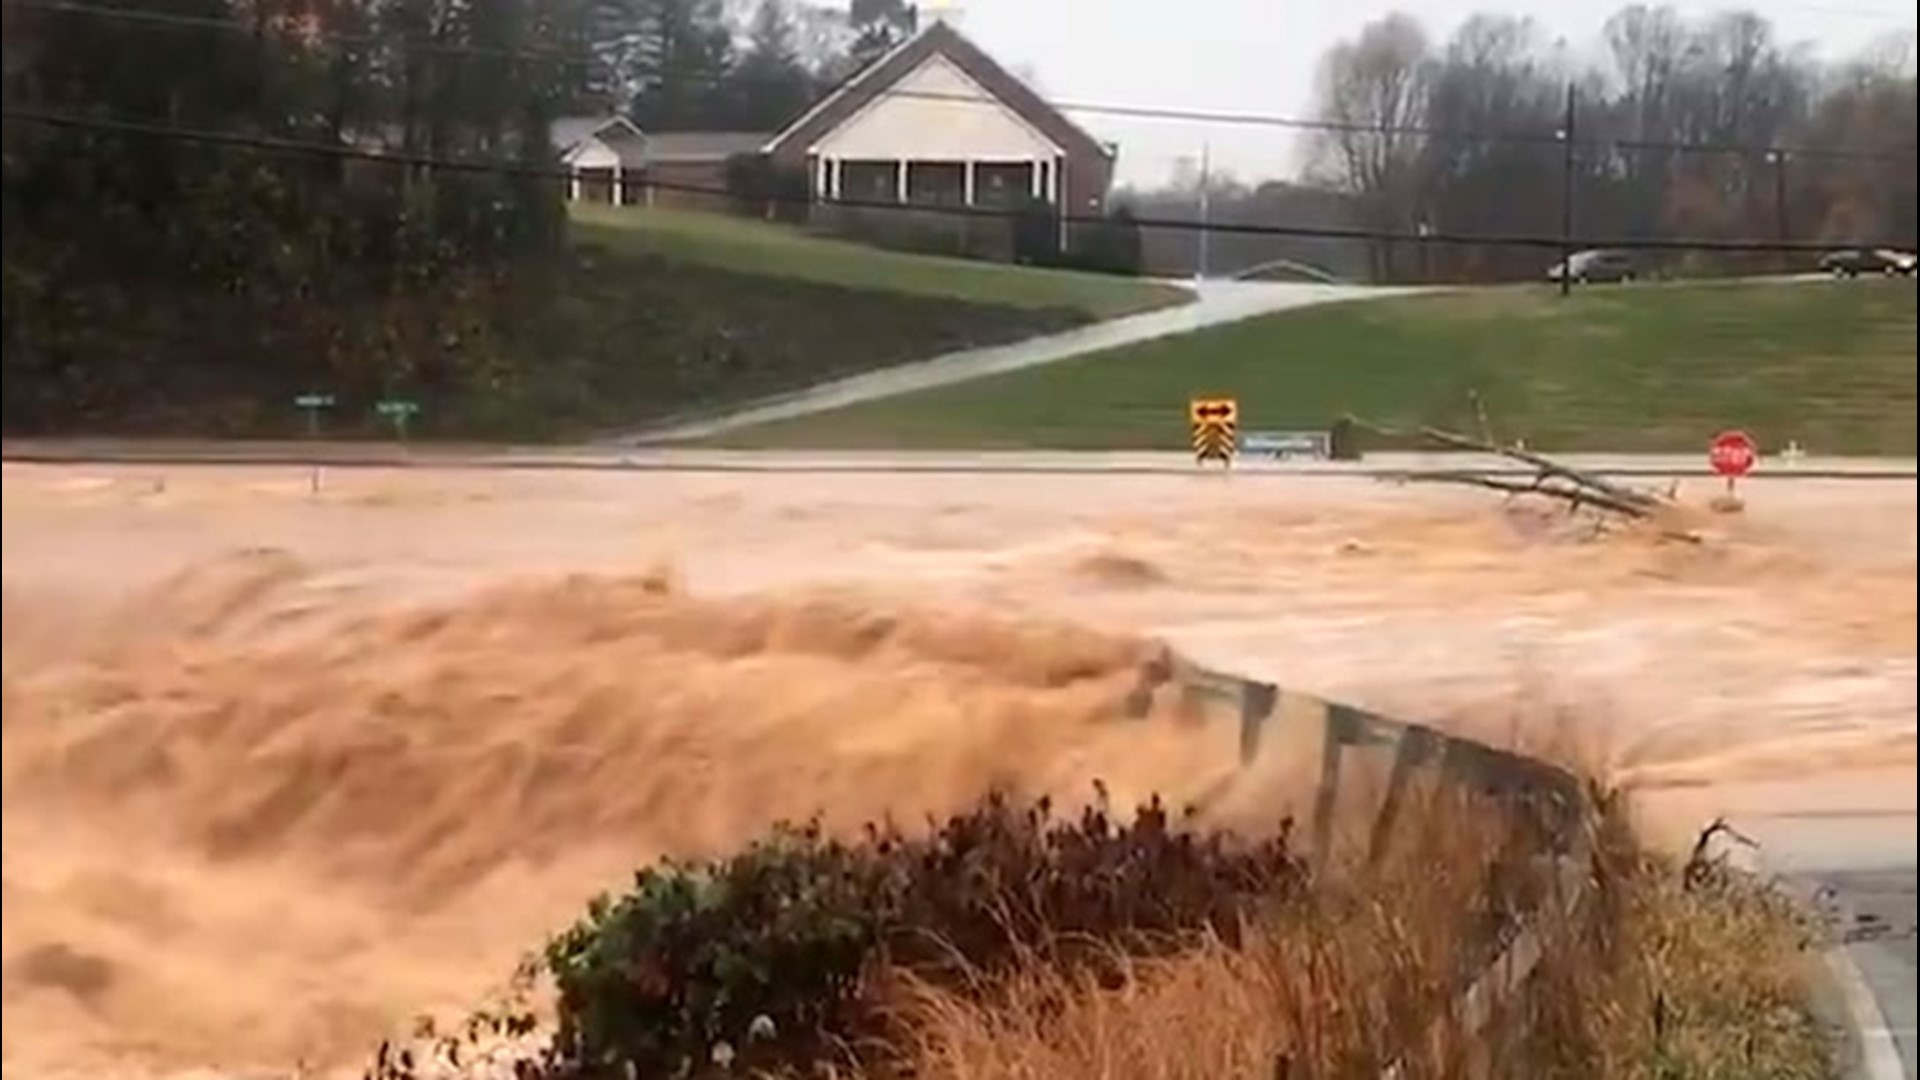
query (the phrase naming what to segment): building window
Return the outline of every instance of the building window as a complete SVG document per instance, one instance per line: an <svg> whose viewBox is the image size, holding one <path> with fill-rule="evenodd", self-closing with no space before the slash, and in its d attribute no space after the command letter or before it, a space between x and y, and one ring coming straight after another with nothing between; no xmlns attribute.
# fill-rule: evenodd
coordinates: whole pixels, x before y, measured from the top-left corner
<svg viewBox="0 0 1920 1080"><path fill-rule="evenodd" d="M965 204L965 165L955 162L912 162L908 171L908 201L914 204L936 206L957 206Z"/></svg>
<svg viewBox="0 0 1920 1080"><path fill-rule="evenodd" d="M977 205L992 207L1010 207L1018 205L1031 195L1034 167L1028 163L982 163L976 165L975 184L975 201Z"/></svg>
<svg viewBox="0 0 1920 1080"><path fill-rule="evenodd" d="M854 202L893 202L899 200L897 163L890 161L866 161L849 160L841 162L839 198Z"/></svg>

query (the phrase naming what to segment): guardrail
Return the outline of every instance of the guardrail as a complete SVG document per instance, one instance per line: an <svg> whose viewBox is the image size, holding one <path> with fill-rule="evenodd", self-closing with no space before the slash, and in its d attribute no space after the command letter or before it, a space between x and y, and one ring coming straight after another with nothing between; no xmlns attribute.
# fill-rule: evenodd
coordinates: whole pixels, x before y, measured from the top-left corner
<svg viewBox="0 0 1920 1080"><path fill-rule="evenodd" d="M1466 959L1452 1015L1432 1019L1435 1030L1450 1021L1468 1036L1480 1036L1536 972L1545 949L1540 929L1545 921L1569 919L1587 902L1591 857L1587 792L1577 776L1547 763L1324 699L1170 658L1167 663L1148 670L1130 702L1136 714L1144 714L1154 691L1171 682L1188 703L1215 702L1237 713L1240 774L1275 763L1261 754L1277 731L1319 748L1318 774L1307 819L1313 860L1324 869L1334 868L1342 851L1335 831L1348 764L1357 756L1391 754L1389 771L1354 861L1361 867L1375 866L1389 849L1416 775L1432 769L1443 781L1503 801L1519 825L1539 830L1532 838L1543 854L1533 882L1538 901L1528 910L1511 913ZM1468 1066L1469 1076L1490 1075L1494 1064L1484 1057ZM1397 1062L1387 1069L1382 1080L1398 1080L1407 1070ZM1433 1045L1432 1032L1414 1046ZM1484 1051L1487 1039L1471 1040Z"/></svg>

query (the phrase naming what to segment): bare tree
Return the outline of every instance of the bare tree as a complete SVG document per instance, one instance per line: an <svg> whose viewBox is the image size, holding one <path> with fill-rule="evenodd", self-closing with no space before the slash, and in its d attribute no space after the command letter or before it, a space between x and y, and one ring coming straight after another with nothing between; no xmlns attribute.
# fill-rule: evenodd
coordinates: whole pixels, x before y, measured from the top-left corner
<svg viewBox="0 0 1920 1080"><path fill-rule="evenodd" d="M1876 48L1835 73L1808 126L1807 144L1814 148L1877 146L1888 148L1884 160L1850 163L1848 168L1802 166L1798 171L1805 180L1796 186L1795 213L1810 219L1809 228L1822 239L1839 244L1889 241L1912 245L1916 237L1916 83L1909 56L1890 49Z"/></svg>
<svg viewBox="0 0 1920 1080"><path fill-rule="evenodd" d="M1426 114L1429 128L1441 133L1497 132L1548 135L1561 123L1563 77L1547 58L1537 26L1529 19L1482 15L1466 21L1449 42L1432 75ZM1425 193L1423 217L1439 230L1464 233L1508 231L1547 233L1559 227L1560 156L1551 146L1440 135L1428 137L1421 174ZM1536 251L1449 248L1437 253L1445 276L1468 279L1508 274L1524 266L1528 272L1538 271ZM1424 262L1437 254L1422 251Z"/></svg>
<svg viewBox="0 0 1920 1080"><path fill-rule="evenodd" d="M1356 197L1367 225L1380 230L1405 231L1413 226L1418 199L1421 138L1415 131L1426 119L1433 60L1425 31L1411 17L1396 13L1366 25L1356 40L1337 44L1324 58L1320 73L1319 116L1338 127L1321 138L1316 159L1330 172L1333 180ZM1391 279L1395 272L1393 248L1387 243L1374 244L1369 260L1375 280Z"/></svg>
<svg viewBox="0 0 1920 1080"><path fill-rule="evenodd" d="M1678 137L1675 101L1689 42L1684 23L1672 8L1635 5L1622 9L1606 22L1603 33L1620 89L1610 108L1611 133L1624 142L1652 143L1673 141ZM1671 153L1641 150L1622 153L1617 162L1622 180L1625 231L1636 236L1658 233L1672 159Z"/></svg>

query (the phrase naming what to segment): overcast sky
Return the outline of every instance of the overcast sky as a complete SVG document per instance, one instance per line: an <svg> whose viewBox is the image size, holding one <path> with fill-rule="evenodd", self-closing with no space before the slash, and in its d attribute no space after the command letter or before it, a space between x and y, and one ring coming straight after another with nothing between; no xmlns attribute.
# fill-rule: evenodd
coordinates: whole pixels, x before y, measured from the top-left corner
<svg viewBox="0 0 1920 1080"><path fill-rule="evenodd" d="M1033 78L1039 90L1056 100L1299 116L1310 115L1316 64L1329 45L1355 35L1367 22L1398 9L1416 17L1441 41L1465 18L1480 11L1533 17L1549 39L1563 36L1576 51L1597 49L1602 24L1624 0L1238 0L952 0L944 7L953 23L1011 69ZM1285 130L1074 115L1091 133L1120 143L1121 181L1151 185L1165 180L1181 155L1195 156L1206 141L1213 161L1244 179L1293 176L1299 135ZM1772 22L1781 41L1810 43L1823 57L1838 58L1915 25L1915 0L1754 0L1740 5L1691 0L1671 5L1692 18L1736 7L1757 12ZM940 0L923 0L923 12L942 8Z"/></svg>

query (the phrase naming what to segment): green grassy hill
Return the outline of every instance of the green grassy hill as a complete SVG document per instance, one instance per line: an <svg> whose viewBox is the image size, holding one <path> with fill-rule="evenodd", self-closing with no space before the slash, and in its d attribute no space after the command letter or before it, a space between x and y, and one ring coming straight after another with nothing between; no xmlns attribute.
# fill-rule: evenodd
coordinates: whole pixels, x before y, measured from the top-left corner
<svg viewBox="0 0 1920 1080"><path fill-rule="evenodd" d="M1027 309L1070 309L1091 318L1104 319L1184 302L1191 294L1177 287L1135 279L894 252L806 234L798 229L729 216L664 209L617 208L603 205L577 205L571 210L576 241L624 253L646 252L673 261L750 274L839 286L864 291L944 298Z"/></svg>
<svg viewBox="0 0 1920 1080"><path fill-rule="evenodd" d="M1670 284L1587 289L1566 299L1537 286L1485 289L1336 304L1275 314L1029 370L735 432L718 441L737 446L1120 449L1184 448L1185 401L1192 395L1237 396L1244 429L1323 427L1346 411L1386 422L1471 427L1468 392L1479 392L1499 433L1546 449L1693 452L1723 426L1744 426L1768 446L1795 439L1815 453L1915 454L1916 293L1911 280L1851 282Z"/></svg>
<svg viewBox="0 0 1920 1080"><path fill-rule="evenodd" d="M273 437L300 434L305 418L291 403L297 394L322 390L338 399L327 426L338 437L391 434L372 407L383 396L406 396L421 405L410 431L416 438L573 440L692 411L704 411L957 350L1041 337L1104 318L1188 299L1187 291L1149 282L901 254L806 236L795 230L722 216L660 210L581 209L565 249L481 268L452 268L393 292L352 273L335 275L325 295L277 301L162 275L102 285L98 296L32 303L9 276L8 307L60 320L34 350L9 350L6 370L7 434Z"/></svg>

